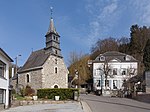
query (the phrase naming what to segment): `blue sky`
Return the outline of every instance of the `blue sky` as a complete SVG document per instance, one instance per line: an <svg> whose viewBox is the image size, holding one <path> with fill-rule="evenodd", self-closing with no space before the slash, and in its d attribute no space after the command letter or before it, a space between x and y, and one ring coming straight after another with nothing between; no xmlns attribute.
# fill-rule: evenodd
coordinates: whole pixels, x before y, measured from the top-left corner
<svg viewBox="0 0 150 112"><path fill-rule="evenodd" d="M70 52L75 51L77 52L90 53L90 48L99 38L103 39L109 37L119 38L123 36L129 37L130 33L130 29L131 25L136 24L143 26L143 25L150 26L150 0L90 0L0 0L0 47L5 50L13 59L19 54L23 55L18 59L19 65L23 65L27 59L33 49L34 51L45 47L45 35L47 31L49 26L50 16L50 7L53 6L53 14L54 22L56 29L59 33L61 37L61 44L62 54L66 63Z"/></svg>

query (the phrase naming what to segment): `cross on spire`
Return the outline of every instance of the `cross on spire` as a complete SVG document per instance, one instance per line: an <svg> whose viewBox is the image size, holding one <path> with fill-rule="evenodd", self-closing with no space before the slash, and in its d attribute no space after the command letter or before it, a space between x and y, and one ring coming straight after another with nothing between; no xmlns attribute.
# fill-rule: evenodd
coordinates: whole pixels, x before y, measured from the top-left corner
<svg viewBox="0 0 150 112"><path fill-rule="evenodd" d="M53 11L53 7L50 7L51 11L51 19L52 17Z"/></svg>

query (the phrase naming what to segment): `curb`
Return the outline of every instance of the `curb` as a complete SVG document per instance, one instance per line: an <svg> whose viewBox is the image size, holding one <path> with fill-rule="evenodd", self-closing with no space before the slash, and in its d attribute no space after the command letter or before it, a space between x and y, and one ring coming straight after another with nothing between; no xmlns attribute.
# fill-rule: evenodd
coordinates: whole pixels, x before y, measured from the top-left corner
<svg viewBox="0 0 150 112"><path fill-rule="evenodd" d="M92 112L91 108L89 106L86 102L81 100L80 103L84 112Z"/></svg>

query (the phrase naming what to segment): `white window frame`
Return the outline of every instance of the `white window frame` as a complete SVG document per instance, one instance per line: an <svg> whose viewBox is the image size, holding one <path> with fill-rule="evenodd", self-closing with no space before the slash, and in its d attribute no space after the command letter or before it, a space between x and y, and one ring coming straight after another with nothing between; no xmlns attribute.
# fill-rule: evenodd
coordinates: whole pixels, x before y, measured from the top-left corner
<svg viewBox="0 0 150 112"><path fill-rule="evenodd" d="M127 75L127 69L126 68L122 68L121 71L121 75ZM122 73L125 71L125 74Z"/></svg>
<svg viewBox="0 0 150 112"><path fill-rule="evenodd" d="M114 75L118 75L118 68L113 68L112 71L113 76ZM114 74L114 69L116 72L116 74Z"/></svg>

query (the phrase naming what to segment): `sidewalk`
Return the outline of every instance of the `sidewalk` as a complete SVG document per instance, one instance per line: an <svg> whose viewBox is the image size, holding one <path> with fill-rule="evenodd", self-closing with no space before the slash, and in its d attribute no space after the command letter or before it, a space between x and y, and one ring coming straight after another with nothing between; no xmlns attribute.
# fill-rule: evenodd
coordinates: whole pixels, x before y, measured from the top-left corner
<svg viewBox="0 0 150 112"><path fill-rule="evenodd" d="M92 112L91 108L89 106L86 102L81 100L81 105L84 112Z"/></svg>
<svg viewBox="0 0 150 112"><path fill-rule="evenodd" d="M73 103L69 102L71 103L57 104L40 104L34 105L22 106L11 108L10 109L1 111L2 112L84 112L80 103L81 102L71 102Z"/></svg>

